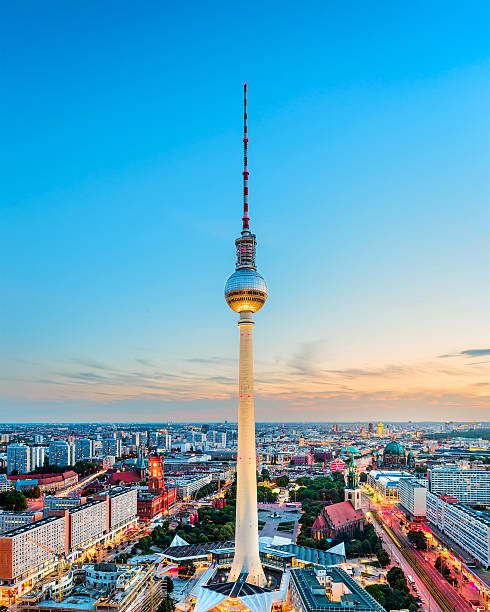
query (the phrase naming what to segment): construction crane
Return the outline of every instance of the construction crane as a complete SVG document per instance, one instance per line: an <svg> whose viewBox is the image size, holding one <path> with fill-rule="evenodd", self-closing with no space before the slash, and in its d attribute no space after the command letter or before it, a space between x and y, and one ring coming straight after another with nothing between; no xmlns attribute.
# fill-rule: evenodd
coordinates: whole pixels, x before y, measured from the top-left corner
<svg viewBox="0 0 490 612"><path fill-rule="evenodd" d="M57 552L49 547L34 539L28 536L25 537L29 540L36 544L47 551L53 553L57 558L57 568L58 590L58 602L62 602L63 598L62 578L63 576L63 561L67 561L64 554L61 549Z"/></svg>

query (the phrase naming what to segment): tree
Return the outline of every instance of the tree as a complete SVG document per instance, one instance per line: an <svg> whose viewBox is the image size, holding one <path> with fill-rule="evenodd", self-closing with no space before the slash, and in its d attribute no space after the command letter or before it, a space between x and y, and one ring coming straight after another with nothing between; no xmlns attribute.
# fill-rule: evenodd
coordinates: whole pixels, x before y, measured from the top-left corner
<svg viewBox="0 0 490 612"><path fill-rule="evenodd" d="M377 551L377 559L381 567L386 567L389 565L390 561L390 557L388 553L386 552L384 548L380 547Z"/></svg>
<svg viewBox="0 0 490 612"><path fill-rule="evenodd" d="M409 592L409 590L405 575L402 569L398 567L392 567L387 573L386 577L389 584L391 588L400 591L407 593Z"/></svg>
<svg viewBox="0 0 490 612"><path fill-rule="evenodd" d="M268 480L266 481L270 480L270 473L268 469L264 468L262 468L261 473L262 478L264 481Z"/></svg>
<svg viewBox="0 0 490 612"><path fill-rule="evenodd" d="M0 506L5 510L15 511L19 511L26 510L28 506L26 497L22 492L15 490L0 492Z"/></svg>
<svg viewBox="0 0 490 612"><path fill-rule="evenodd" d="M287 487L289 483L289 479L288 476L284 475L276 478L275 481L276 485L281 488L285 488Z"/></svg>
<svg viewBox="0 0 490 612"><path fill-rule="evenodd" d="M24 491L25 496L29 499L36 499L41 497L41 491L39 487L40 486L36 486L32 488Z"/></svg>
<svg viewBox="0 0 490 612"><path fill-rule="evenodd" d="M410 530L407 535L409 540L417 549L422 550L427 550L427 541L426 537L423 532L418 531L414 530Z"/></svg>
<svg viewBox="0 0 490 612"><path fill-rule="evenodd" d="M365 472L361 472L359 478L360 483L366 483L367 481L367 474Z"/></svg>

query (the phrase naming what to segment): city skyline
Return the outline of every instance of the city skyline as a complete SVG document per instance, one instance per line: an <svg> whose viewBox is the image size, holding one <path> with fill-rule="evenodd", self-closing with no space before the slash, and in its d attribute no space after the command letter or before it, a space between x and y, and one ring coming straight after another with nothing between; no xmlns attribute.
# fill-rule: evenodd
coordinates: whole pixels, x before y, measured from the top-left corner
<svg viewBox="0 0 490 612"><path fill-rule="evenodd" d="M490 407L490 292L487 285L489 213L488 5L478 2L467 8L454 3L443 15L432 5L421 8L423 16L407 7L349 8L316 4L311 16L292 6L279 15L267 7L253 23L241 24L241 11L231 8L225 16L209 16L195 3L192 15L174 6L169 14L152 2L151 17L125 4L125 12L108 8L100 22L94 4L83 9L55 4L32 15L4 6L2 48L10 77L4 81L6 139L11 146L1 157L6 176L2 189L2 249L0 414L4 421L52 421L178 421L233 420L236 407L236 340L221 293L240 199L240 84L248 79L252 104L251 202L254 224L261 227L260 265L273 296L261 316L261 332L256 341L256 421L435 421L485 419ZM295 324L291 327L291 282L295 292ZM249 53L242 53L244 39L250 40Z"/></svg>

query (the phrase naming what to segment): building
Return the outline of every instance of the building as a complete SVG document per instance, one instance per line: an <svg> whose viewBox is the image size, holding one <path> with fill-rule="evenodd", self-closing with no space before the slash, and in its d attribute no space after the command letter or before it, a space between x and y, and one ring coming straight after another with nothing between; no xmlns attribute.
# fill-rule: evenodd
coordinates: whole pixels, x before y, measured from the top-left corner
<svg viewBox="0 0 490 612"><path fill-rule="evenodd" d="M383 499L384 502L397 503L399 499L399 484L401 479L407 478L412 479L413 475L407 472L401 471L391 471L373 470L368 473L367 480L367 486L374 491L374 493Z"/></svg>
<svg viewBox="0 0 490 612"><path fill-rule="evenodd" d="M381 612L385 609L352 578L340 568L317 566L313 568L291 568L290 593L291 608L296 612L327 612L331 611L354 612Z"/></svg>
<svg viewBox="0 0 490 612"><path fill-rule="evenodd" d="M49 516L50 512L55 511L60 511L69 510L82 504L86 502L86 497L66 497L50 496L48 495L44 497L44 504L43 508L45 516Z"/></svg>
<svg viewBox="0 0 490 612"><path fill-rule="evenodd" d="M426 515L426 501L427 489L425 485L415 478L401 478L399 481L399 505L405 512L410 520L415 520L424 518Z"/></svg>
<svg viewBox="0 0 490 612"><path fill-rule="evenodd" d="M64 589L65 594L61 603L57 601L55 597L48 598L49 592L43 588L35 597L23 597L17 607L23 612L59 612L60 608L65 612L146 612L159 609L166 595L165 580L154 574L154 567L135 566L110 563L99 563L97 564L84 564L77 571L77 582L71 584L69 589ZM55 586L51 591L57 591Z"/></svg>
<svg viewBox="0 0 490 612"><path fill-rule="evenodd" d="M451 540L459 546L478 563L486 568L490 568L490 511L478 511L462 504L455 498L427 492L427 519Z"/></svg>
<svg viewBox="0 0 490 612"><path fill-rule="evenodd" d="M31 468L30 466L31 471L35 470L35 469L44 465L45 455L45 447L41 446L30 446L31 464Z"/></svg>
<svg viewBox="0 0 490 612"><path fill-rule="evenodd" d="M456 466L448 466L446 467L439 467L429 468L427 473L428 477L428 487L430 492L439 495L455 497L462 503L467 504L478 504L490 506L490 472L482 469L462 469Z"/></svg>
<svg viewBox="0 0 490 612"><path fill-rule="evenodd" d="M184 500L191 498L199 489L212 482L212 476L208 473L203 475L184 475L169 481L170 484L177 489L177 497Z"/></svg>
<svg viewBox="0 0 490 612"><path fill-rule="evenodd" d="M394 437L392 441L387 444L383 452L382 465L383 469L399 469L407 466L407 461L405 451L403 447Z"/></svg>
<svg viewBox="0 0 490 612"><path fill-rule="evenodd" d="M336 539L343 532L353 537L358 530L362 531L366 522L365 516L361 508L361 490L359 486L357 473L352 452L350 460L345 491L345 501L338 503L324 506L314 522L311 530L313 538L319 540L326 538Z"/></svg>
<svg viewBox="0 0 490 612"><path fill-rule="evenodd" d="M112 438L104 438L102 442L102 450L104 455L111 455L115 457L120 457L122 453L122 444L120 439Z"/></svg>
<svg viewBox="0 0 490 612"><path fill-rule="evenodd" d="M94 450L94 443L92 439L86 438L77 438L75 442L75 461L86 461L91 459L95 455Z"/></svg>
<svg viewBox="0 0 490 612"><path fill-rule="evenodd" d="M109 524L111 530L121 529L134 523L137 515L137 490L133 488L128 489L124 488L115 488L108 491L109 503Z"/></svg>
<svg viewBox="0 0 490 612"><path fill-rule="evenodd" d="M0 533L3 533L33 522L43 518L43 512L41 511L34 512L30 511L23 512L7 511L0 511Z"/></svg>
<svg viewBox="0 0 490 612"><path fill-rule="evenodd" d="M62 473L46 474L39 474L31 475L21 474L16 476L10 475L8 478L17 490L25 490L38 486L42 494L51 494L75 484L78 482L78 475L73 471L69 470Z"/></svg>
<svg viewBox="0 0 490 612"><path fill-rule="evenodd" d="M374 432L374 425L373 423L369 423L368 426L368 432L369 434L373 434Z"/></svg>
<svg viewBox="0 0 490 612"><path fill-rule="evenodd" d="M55 441L51 441L49 445L49 465L65 466L69 466L73 465L74 454L72 445L68 442L61 440L57 440Z"/></svg>
<svg viewBox="0 0 490 612"><path fill-rule="evenodd" d="M168 511L175 503L177 495L177 489L166 487L164 480L164 461L163 456L153 455L148 458L149 463L148 472L148 486L147 490L138 490L137 511L139 518L145 520L149 520L158 514Z"/></svg>
<svg viewBox="0 0 490 612"><path fill-rule="evenodd" d="M101 535L105 534L110 530L108 518L108 514L109 496L104 499L88 502L72 508L69 511L69 522L70 526L68 543L70 550L86 548L100 539Z"/></svg>
<svg viewBox="0 0 490 612"><path fill-rule="evenodd" d="M35 434L37 435L34 435L34 443L36 444L40 444L44 442L44 436L39 434Z"/></svg>
<svg viewBox="0 0 490 612"><path fill-rule="evenodd" d="M31 459L30 448L24 444L12 444L7 447L7 474L11 475L14 471L17 474L28 474L31 470Z"/></svg>
<svg viewBox="0 0 490 612"><path fill-rule="evenodd" d="M0 474L0 492L12 490L14 487L11 481L8 479L6 474Z"/></svg>
<svg viewBox="0 0 490 612"><path fill-rule="evenodd" d="M324 506L312 526L311 532L314 539L319 540L326 538L336 539L341 533L345 533L353 537L357 530L363 530L366 522L364 513L361 508L355 509L350 500L338 503Z"/></svg>
<svg viewBox="0 0 490 612"><path fill-rule="evenodd" d="M378 422L377 425L377 435L381 437L382 435L383 437L384 426L385 425L381 422Z"/></svg>
<svg viewBox="0 0 490 612"><path fill-rule="evenodd" d="M64 553L68 552L66 546L67 523L65 516L44 518L36 522L27 524L0 535L0 590L5 591L14 588L19 596L23 592L25 583L30 588L34 577L46 569L47 564L53 561L55 556L49 549Z"/></svg>

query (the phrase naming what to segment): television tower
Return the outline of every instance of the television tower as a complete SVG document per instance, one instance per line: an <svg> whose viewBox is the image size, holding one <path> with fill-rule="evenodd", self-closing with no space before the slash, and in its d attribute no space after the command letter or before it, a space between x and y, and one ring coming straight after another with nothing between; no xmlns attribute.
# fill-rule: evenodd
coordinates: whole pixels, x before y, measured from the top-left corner
<svg viewBox="0 0 490 612"><path fill-rule="evenodd" d="M266 580L259 556L256 463L253 368L253 313L257 312L264 304L268 295L266 283L256 269L255 260L256 238L249 230L248 186L247 84L244 83L244 126L243 211L241 236L235 240L237 257L236 270L229 278L225 286L225 297L229 307L240 315L238 324L240 335L238 428L236 523L234 558L228 579L231 583L239 579L258 586L265 586Z"/></svg>

